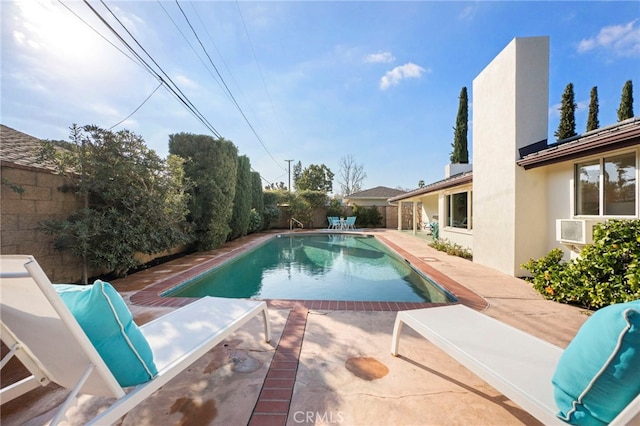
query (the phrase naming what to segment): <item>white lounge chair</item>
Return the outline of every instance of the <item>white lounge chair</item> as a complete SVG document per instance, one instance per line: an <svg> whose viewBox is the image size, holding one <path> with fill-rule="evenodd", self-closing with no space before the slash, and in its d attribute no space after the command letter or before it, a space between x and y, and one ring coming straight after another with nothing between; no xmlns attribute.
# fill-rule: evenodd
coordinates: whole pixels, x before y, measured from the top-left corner
<svg viewBox="0 0 640 426"><path fill-rule="evenodd" d="M406 324L533 416L546 425L557 424L567 425L556 416L558 410L554 398L552 379L563 349L488 316L461 305L450 305L441 307L404 311L398 312L394 326L391 349L392 355L397 356L402 325ZM640 410L640 394L615 419L610 425L625 425L637 420Z"/></svg>
<svg viewBox="0 0 640 426"><path fill-rule="evenodd" d="M153 379L126 389L122 387L33 257L17 255L13 256L0 256L1 326L1 338L11 351L1 360L0 369L14 356L22 362L32 375L26 379L1 389L0 400L5 403L37 387L53 382L72 391L50 424L56 424L63 418L69 405L78 394L98 395L117 398L113 404L93 419L89 424L110 424L116 421L256 315L263 313L266 342L270 341L271 333L266 302L206 297L139 327L150 346L158 373Z"/></svg>

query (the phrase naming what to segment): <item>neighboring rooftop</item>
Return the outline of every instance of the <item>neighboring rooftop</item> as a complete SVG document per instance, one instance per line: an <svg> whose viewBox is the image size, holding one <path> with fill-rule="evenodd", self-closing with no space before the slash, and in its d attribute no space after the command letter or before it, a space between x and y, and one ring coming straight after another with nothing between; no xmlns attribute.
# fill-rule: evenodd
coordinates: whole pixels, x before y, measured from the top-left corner
<svg viewBox="0 0 640 426"><path fill-rule="evenodd" d="M350 194L344 197L350 199L377 199L386 200L391 197L398 196L407 192L402 190L382 186L378 186L373 188Z"/></svg>
<svg viewBox="0 0 640 426"><path fill-rule="evenodd" d="M55 171L56 167L51 163L39 159L37 153L42 145L42 140L11 128L0 124L0 158L2 166L10 164L30 168L44 169L51 171Z"/></svg>

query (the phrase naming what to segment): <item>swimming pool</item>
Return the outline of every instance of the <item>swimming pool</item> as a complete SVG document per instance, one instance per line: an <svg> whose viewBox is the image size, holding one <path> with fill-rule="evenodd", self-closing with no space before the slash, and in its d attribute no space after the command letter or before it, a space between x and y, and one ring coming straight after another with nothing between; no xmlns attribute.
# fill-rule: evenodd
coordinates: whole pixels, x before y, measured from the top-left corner
<svg viewBox="0 0 640 426"><path fill-rule="evenodd" d="M161 295L171 297L201 297L207 295L221 297L297 300L387 301L392 302L424 302L445 303L455 301L456 298L372 236L352 234L323 234L279 235L259 246Z"/></svg>

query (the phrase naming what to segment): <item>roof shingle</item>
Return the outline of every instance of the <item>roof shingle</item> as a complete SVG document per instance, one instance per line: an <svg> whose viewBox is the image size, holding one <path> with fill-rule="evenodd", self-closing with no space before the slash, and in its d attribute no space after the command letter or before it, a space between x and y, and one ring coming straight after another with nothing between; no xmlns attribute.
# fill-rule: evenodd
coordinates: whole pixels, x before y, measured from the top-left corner
<svg viewBox="0 0 640 426"><path fill-rule="evenodd" d="M44 169L53 172L57 170L54 164L51 162L44 161L38 158L38 151L42 145L42 140L0 124L0 159L3 165L12 164L31 168Z"/></svg>

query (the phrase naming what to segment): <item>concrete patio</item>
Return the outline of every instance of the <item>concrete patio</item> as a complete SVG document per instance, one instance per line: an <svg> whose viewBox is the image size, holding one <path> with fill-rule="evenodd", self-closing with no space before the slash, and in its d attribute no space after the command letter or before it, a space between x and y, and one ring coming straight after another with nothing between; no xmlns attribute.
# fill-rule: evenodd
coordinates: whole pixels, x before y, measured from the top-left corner
<svg viewBox="0 0 640 426"><path fill-rule="evenodd" d="M257 317L123 418L122 425L388 425L535 425L537 421L491 387L407 327L403 331L399 357L390 356L391 335L396 314L392 306L370 306L359 304L312 305L308 303L271 301L269 305L274 336L270 343L262 342L262 323ZM422 239L403 232L379 229L366 232L377 236L459 296L462 303L564 348L588 316L585 310L544 300L524 281L432 249ZM146 300L141 290L180 274L196 272L200 263L225 260L268 236L263 234L240 238L215 251L190 255L112 282L130 303L137 322L143 323L173 308L148 302L143 305L135 300ZM3 425L42 425L49 421L68 392L51 385L3 405L0 419ZM65 424L81 425L96 414L108 401L102 398L81 396L70 412Z"/></svg>

